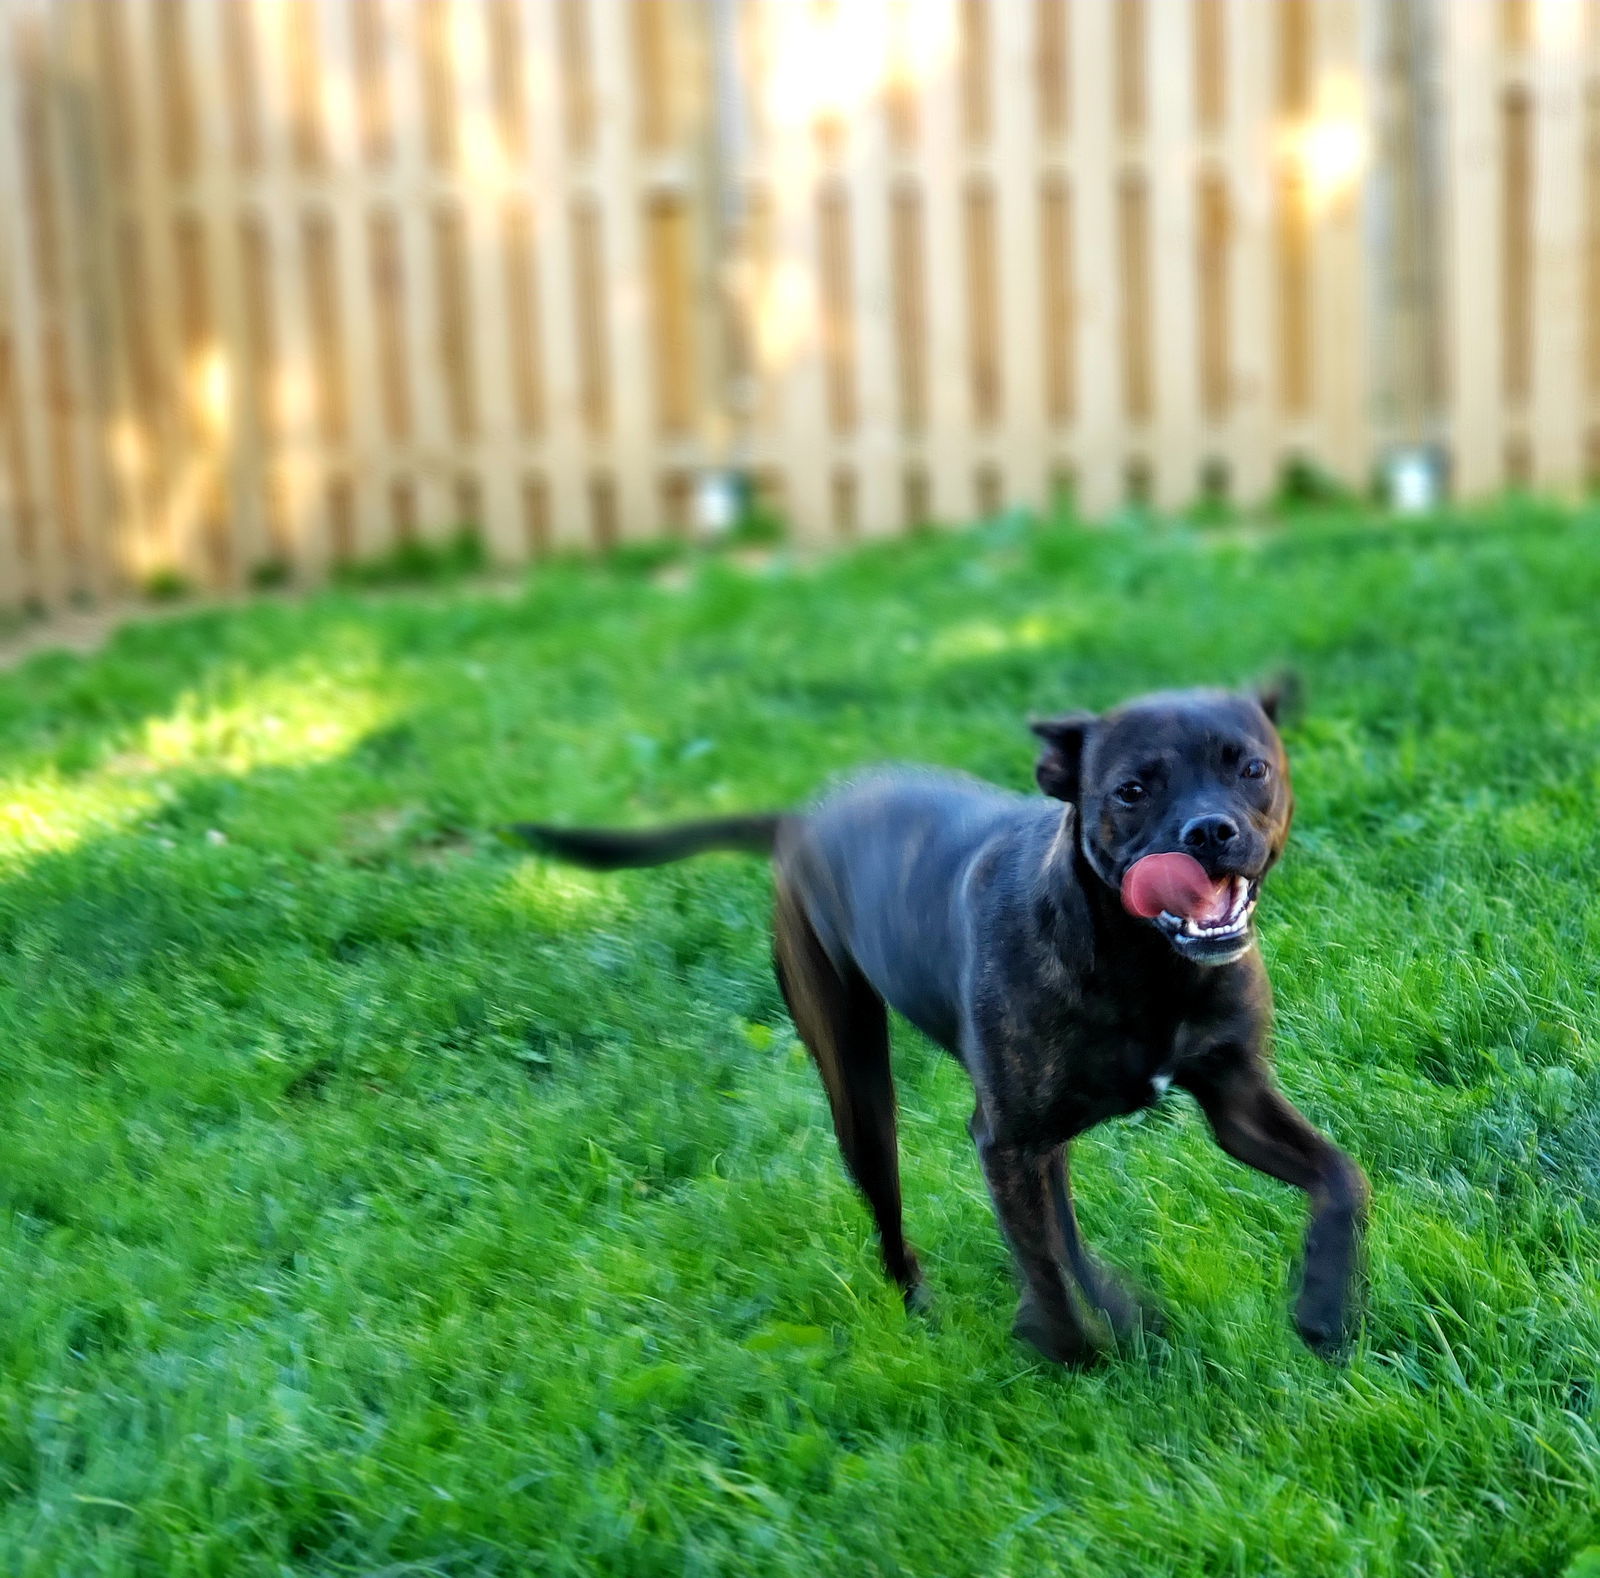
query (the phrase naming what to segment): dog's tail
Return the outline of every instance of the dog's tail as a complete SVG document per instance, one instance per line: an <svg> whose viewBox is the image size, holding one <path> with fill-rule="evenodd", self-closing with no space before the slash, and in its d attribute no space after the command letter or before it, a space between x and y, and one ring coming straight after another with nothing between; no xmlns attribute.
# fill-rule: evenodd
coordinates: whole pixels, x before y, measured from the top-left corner
<svg viewBox="0 0 1600 1578"><path fill-rule="evenodd" d="M769 854L773 851L783 814L767 813L698 821L644 831L562 828L533 823L510 823L503 831L506 836L549 855L595 870L612 870L660 865L714 849Z"/></svg>

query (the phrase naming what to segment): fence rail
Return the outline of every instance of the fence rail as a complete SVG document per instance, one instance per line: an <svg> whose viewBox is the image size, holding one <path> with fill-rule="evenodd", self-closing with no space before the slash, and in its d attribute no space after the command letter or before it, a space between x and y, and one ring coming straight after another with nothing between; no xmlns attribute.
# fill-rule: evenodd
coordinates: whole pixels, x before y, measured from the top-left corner
<svg viewBox="0 0 1600 1578"><path fill-rule="evenodd" d="M1206 493L1260 500L1294 457L1360 487L1389 443L1438 443L1467 495L1514 483L1573 488L1600 465L1600 43L1593 0L122 0L0 0L0 602L55 604L172 575L227 586L278 567L306 575L471 521L501 560L689 529L700 475L735 467L807 538L854 537L1046 500L1069 484L1088 515L1138 495L1179 507Z"/></svg>

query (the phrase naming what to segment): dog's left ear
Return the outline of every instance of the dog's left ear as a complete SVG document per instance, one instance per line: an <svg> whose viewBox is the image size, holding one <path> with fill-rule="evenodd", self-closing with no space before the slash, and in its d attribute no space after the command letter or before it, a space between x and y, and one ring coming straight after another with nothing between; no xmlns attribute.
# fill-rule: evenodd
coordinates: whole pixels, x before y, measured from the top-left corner
<svg viewBox="0 0 1600 1578"><path fill-rule="evenodd" d="M1081 712L1050 720L1033 721L1030 725L1031 731L1045 743L1035 769L1036 782L1045 794L1061 800L1076 803L1080 787L1080 767L1085 736L1096 717L1091 713Z"/></svg>
<svg viewBox="0 0 1600 1578"><path fill-rule="evenodd" d="M1304 688L1299 674L1286 668L1255 688L1255 698L1271 722L1276 726L1291 722L1298 718L1304 705Z"/></svg>

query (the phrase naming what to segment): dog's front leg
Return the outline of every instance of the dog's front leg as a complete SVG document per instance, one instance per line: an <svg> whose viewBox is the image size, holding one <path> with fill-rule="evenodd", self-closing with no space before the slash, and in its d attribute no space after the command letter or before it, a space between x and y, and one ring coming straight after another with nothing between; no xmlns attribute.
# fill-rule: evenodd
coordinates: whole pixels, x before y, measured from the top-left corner
<svg viewBox="0 0 1600 1578"><path fill-rule="evenodd" d="M1319 1351L1335 1350L1348 1335L1351 1322L1351 1286L1357 1272L1369 1195L1368 1183L1356 1163L1313 1127L1274 1085L1262 1061L1246 1053L1234 1059L1211 1060L1201 1069L1178 1077L1198 1100L1221 1147L1238 1161L1307 1191L1311 1213L1306 1243L1302 1285L1295 1309L1295 1325L1307 1344Z"/></svg>
<svg viewBox="0 0 1600 1578"><path fill-rule="evenodd" d="M1069 1148L1065 1143L1045 1158L1045 1176L1052 1204L1054 1225L1067 1263L1078 1286L1090 1304L1102 1312L1118 1339L1129 1338L1139 1329L1159 1333L1164 1324L1158 1311L1146 1305L1088 1250L1079 1229L1071 1194Z"/></svg>
<svg viewBox="0 0 1600 1578"><path fill-rule="evenodd" d="M1076 1302L1074 1281L1062 1259L1063 1244L1056 1220L1056 1202L1052 1197L1052 1175L1057 1169L1058 1151L1038 1152L998 1138L980 1103L969 1125L1002 1231L1007 1238L1022 1276L1024 1288L1013 1332L1054 1362L1082 1366L1093 1361L1099 1351Z"/></svg>

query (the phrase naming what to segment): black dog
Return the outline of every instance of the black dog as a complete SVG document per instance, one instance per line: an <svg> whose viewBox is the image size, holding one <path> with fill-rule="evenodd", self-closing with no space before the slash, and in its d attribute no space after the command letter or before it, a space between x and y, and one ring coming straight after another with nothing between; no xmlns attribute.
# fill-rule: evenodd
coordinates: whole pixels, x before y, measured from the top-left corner
<svg viewBox="0 0 1600 1578"><path fill-rule="evenodd" d="M1309 1124L1272 1084L1266 1052L1272 995L1251 934L1260 881L1283 852L1293 808L1287 761L1275 724L1279 696L1197 691L1148 696L1100 717L1083 714L1033 725L1044 743L1036 780L1064 808L950 774L886 771L833 794L807 813L736 818L639 833L519 825L512 831L542 850L599 869L652 865L717 847L772 852L777 873L775 964L797 1028L822 1072L843 1157L875 1216L887 1270L913 1304L921 1273L904 1235L886 1004L960 1059L978 1094L971 1127L996 1210L1025 1282L1015 1330L1051 1359L1084 1363L1100 1348L1096 1310L1121 1334L1139 1322L1141 1307L1089 1253L1078 1232L1067 1177L1067 1142L1102 1120L1151 1105L1174 1083L1197 1098L1221 1147L1238 1160L1307 1191L1312 1209L1295 1324L1313 1348L1335 1348L1345 1335L1368 1189L1359 1168Z"/></svg>

